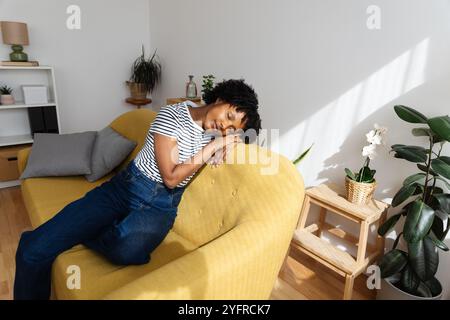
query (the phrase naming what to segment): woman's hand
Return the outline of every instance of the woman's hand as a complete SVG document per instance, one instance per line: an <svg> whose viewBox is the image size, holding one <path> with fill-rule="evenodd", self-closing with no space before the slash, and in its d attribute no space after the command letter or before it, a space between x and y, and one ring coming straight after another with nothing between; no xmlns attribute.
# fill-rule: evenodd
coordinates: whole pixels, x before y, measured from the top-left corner
<svg viewBox="0 0 450 320"><path fill-rule="evenodd" d="M215 167L219 166L225 162L228 155L233 148L237 143L242 142L241 137L240 139L239 135L233 134L235 135L229 135L225 137L222 137L222 141L218 141L215 143L217 143L216 147L219 147L210 159L209 158L208 163Z"/></svg>
<svg viewBox="0 0 450 320"><path fill-rule="evenodd" d="M242 139L241 139L239 134L229 134L229 135L217 137L212 141L210 142L213 144L214 148L214 153L215 153L220 150L225 148L227 146L234 143L242 142Z"/></svg>

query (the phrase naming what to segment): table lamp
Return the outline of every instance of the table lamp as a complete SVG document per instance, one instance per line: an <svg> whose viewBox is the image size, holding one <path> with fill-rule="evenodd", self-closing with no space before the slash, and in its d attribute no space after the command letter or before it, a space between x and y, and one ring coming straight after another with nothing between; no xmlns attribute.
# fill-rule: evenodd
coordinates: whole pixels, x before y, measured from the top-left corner
<svg viewBox="0 0 450 320"><path fill-rule="evenodd" d="M24 62L28 61L28 57L26 53L23 52L23 45L28 45L29 41L27 25L26 23L6 21L1 21L0 24L1 32L2 30L3 43L6 44L12 45L12 49L13 51L10 55L10 60L16 62Z"/></svg>

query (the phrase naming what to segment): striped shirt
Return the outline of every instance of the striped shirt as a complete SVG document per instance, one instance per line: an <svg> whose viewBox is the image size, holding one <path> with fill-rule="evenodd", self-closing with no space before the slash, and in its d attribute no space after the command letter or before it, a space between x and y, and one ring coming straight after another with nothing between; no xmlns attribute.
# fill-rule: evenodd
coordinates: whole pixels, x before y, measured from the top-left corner
<svg viewBox="0 0 450 320"><path fill-rule="evenodd" d="M189 101L179 103L162 107L151 125L147 134L144 146L139 152L134 160L136 165L146 176L155 181L162 183L163 182L156 160L154 149L154 137L152 133L157 133L177 139L179 162L177 163L182 163L196 154L212 139L213 135L205 132L203 128L194 121L189 111L188 106L197 107L196 103ZM188 177L177 185L177 187L183 187L191 180L195 173Z"/></svg>

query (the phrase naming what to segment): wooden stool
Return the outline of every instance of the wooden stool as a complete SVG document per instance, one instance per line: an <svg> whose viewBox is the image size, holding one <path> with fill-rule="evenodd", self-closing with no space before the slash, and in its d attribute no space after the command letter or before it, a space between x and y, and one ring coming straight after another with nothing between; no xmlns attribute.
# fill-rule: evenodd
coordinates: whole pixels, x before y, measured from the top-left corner
<svg viewBox="0 0 450 320"><path fill-rule="evenodd" d="M384 250L384 238L377 235L376 247L368 244L369 226L373 223L378 222L378 226L385 222L388 204L372 199L368 205L358 205L347 201L345 197L339 194L337 186L329 184L323 184L307 190L302 210L291 245L339 274L345 278L344 300L350 300L352 295L354 279L366 269ZM359 239L339 228L326 223L327 210L360 225ZM325 240L321 238L322 232L325 231L358 247L356 258L346 252L342 251ZM320 209L320 214L318 222L305 227L311 204L319 205Z"/></svg>

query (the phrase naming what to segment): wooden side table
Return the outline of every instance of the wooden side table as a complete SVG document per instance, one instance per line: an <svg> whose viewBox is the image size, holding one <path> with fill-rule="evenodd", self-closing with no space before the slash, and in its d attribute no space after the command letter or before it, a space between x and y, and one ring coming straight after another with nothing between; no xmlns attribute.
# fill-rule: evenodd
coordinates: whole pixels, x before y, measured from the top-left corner
<svg viewBox="0 0 450 320"><path fill-rule="evenodd" d="M323 184L307 190L302 210L291 245L339 274L345 278L344 300L351 299L353 289L354 279L366 269L384 250L384 238L377 235L377 241L375 246L368 245L369 228L371 224L376 223L380 226L385 220L389 204L376 200L372 200L366 205L358 205L347 201L345 197L339 194L338 187L330 184ZM329 211L360 225L359 238L354 237L338 227L328 224L325 219ZM339 249L320 237L325 230L329 233L345 241L357 246L356 258L349 253ZM320 207L319 221L308 226L305 226L311 203Z"/></svg>
<svg viewBox="0 0 450 320"><path fill-rule="evenodd" d="M166 104L169 105L178 103L189 100L197 104L201 103L202 100L201 97L194 98L190 98L180 97L178 98L167 98L166 100Z"/></svg>
<svg viewBox="0 0 450 320"><path fill-rule="evenodd" d="M153 101L152 100L147 98L145 99L138 99L132 98L130 97L125 100L127 103L135 105L137 108L138 110L139 108L140 110L141 106L149 104Z"/></svg>

